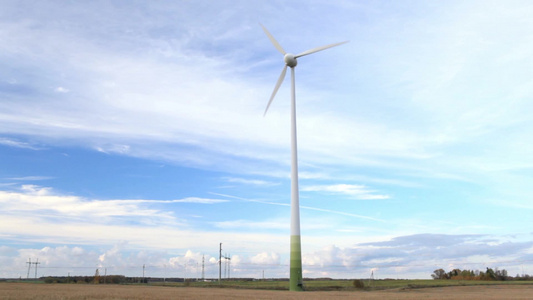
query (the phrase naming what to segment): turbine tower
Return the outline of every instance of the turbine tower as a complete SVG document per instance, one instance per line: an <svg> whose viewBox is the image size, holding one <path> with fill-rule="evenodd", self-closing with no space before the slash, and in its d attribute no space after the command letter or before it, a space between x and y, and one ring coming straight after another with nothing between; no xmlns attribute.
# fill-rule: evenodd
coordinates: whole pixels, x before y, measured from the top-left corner
<svg viewBox="0 0 533 300"><path fill-rule="evenodd" d="M291 67L291 231L290 254L290 291L303 291L302 273L301 252L300 222L299 209L298 167L297 154L297 140L296 117L295 90L295 73L294 69L297 64L297 58L343 44L348 42L347 41L314 48L295 55L287 53L264 26L260 24L262 28L272 43L278 51L284 55L284 59L285 65L278 80L265 110L264 114L265 116L274 98L286 75L287 67Z"/></svg>

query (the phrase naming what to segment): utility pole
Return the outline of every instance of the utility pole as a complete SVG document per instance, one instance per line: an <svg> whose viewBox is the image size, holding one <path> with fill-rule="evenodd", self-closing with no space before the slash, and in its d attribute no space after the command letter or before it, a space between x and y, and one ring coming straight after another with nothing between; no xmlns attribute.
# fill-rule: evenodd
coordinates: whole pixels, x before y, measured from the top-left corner
<svg viewBox="0 0 533 300"><path fill-rule="evenodd" d="M145 276L145 264L143 264L143 272L142 283L145 283L145 278L144 280Z"/></svg>
<svg viewBox="0 0 533 300"><path fill-rule="evenodd" d="M204 270L205 264L205 257L206 256L202 255L202 281L205 281L205 268Z"/></svg>
<svg viewBox="0 0 533 300"><path fill-rule="evenodd" d="M38 258L37 257L37 261L32 264L35 264L35 279L37 279L37 276L38 264L41 264L38 262Z"/></svg>
<svg viewBox="0 0 533 300"><path fill-rule="evenodd" d="M29 275L32 262L31 264L31 258L29 258L28 262L26 262L28 265L27 279L29 279Z"/></svg>
<svg viewBox="0 0 533 300"><path fill-rule="evenodd" d="M218 280L220 285L221 281L221 265L222 253L221 255L222 247L222 243L220 243L219 252L219 280Z"/></svg>

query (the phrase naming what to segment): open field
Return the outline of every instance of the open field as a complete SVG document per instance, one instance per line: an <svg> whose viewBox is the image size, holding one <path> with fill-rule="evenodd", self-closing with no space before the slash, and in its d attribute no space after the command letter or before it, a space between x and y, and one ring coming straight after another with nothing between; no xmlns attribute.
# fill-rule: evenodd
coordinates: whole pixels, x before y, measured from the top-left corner
<svg viewBox="0 0 533 300"><path fill-rule="evenodd" d="M422 288L438 287L457 286L473 286L480 285L484 286L491 285L533 285L533 281L496 281L452 280L375 280L371 281L367 280L363 280L366 291L393 289ZM152 285L159 285L181 287L217 287L243 289L288 290L288 281L267 280L265 281L223 281L221 286L216 282L190 282L186 284L182 283L152 283ZM335 290L342 291L348 291L357 290L353 285L353 280L304 280L304 286L306 291L331 291Z"/></svg>
<svg viewBox="0 0 533 300"><path fill-rule="evenodd" d="M216 288L140 285L102 285L80 284L48 284L26 283L8 283L0 283L0 299L133 299L261 299L406 299L448 299L452 298L471 299L531 299L533 294L533 285L483 285L461 286L447 286L420 288L398 288L368 291L357 290L319 291L293 292L282 290L265 290L238 288Z"/></svg>

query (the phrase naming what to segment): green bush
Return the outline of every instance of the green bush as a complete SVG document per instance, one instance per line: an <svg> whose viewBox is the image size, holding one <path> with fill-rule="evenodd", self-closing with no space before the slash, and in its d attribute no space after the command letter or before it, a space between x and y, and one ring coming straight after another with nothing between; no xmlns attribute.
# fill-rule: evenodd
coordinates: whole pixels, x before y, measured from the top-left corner
<svg viewBox="0 0 533 300"><path fill-rule="evenodd" d="M357 280L353 280L353 284L354 288L359 289L363 289L365 288L365 284L364 284L363 280L355 279Z"/></svg>
<svg viewBox="0 0 533 300"><path fill-rule="evenodd" d="M45 283L49 284L54 283L56 282L54 278L50 277L46 277L44 280Z"/></svg>

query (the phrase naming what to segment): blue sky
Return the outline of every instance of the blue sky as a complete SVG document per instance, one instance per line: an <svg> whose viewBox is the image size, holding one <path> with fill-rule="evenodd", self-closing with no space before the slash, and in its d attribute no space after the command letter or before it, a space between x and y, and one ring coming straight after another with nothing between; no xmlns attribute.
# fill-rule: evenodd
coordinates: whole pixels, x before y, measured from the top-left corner
<svg viewBox="0 0 533 300"><path fill-rule="evenodd" d="M265 25L287 52L297 53L322 45L349 40L347 44L301 58L296 68L302 245L304 277L353 278L357 277L428 278L434 269L500 267L512 274L533 272L532 190L533 117L532 3L525 1L372 1L255 1L101 1L79 2L49 1L2 1L0 20L0 277L26 277L28 258L40 260L39 275L93 274L97 267L109 273L139 276L145 264L147 276L197 277L204 256L206 277L217 277L218 245L231 257L231 277L261 277L288 277L290 193L289 81L285 80L265 118L262 114L284 63L258 23Z"/></svg>

